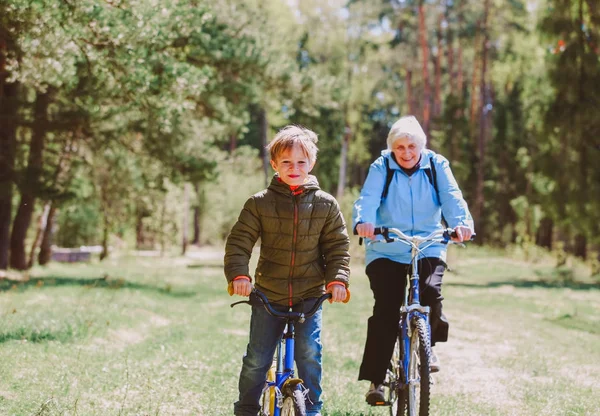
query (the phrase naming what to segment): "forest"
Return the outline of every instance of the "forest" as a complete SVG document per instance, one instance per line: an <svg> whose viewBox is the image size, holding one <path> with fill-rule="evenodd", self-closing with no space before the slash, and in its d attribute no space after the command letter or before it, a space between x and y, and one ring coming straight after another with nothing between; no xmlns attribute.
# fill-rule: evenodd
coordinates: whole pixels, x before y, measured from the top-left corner
<svg viewBox="0 0 600 416"><path fill-rule="evenodd" d="M185 251L188 244L221 245L247 197L264 187L272 172L263 148L278 130L289 123L307 126L319 135L319 157L314 171L322 188L338 198L349 222L351 209L372 162L383 151L389 126L402 115L414 114L428 135L428 147L448 158L476 222L477 243L493 246L534 245L585 259L600 260L600 4L595 0L180 0L0 0L0 269L24 270L50 261L52 247L102 246L102 259L118 248Z"/></svg>

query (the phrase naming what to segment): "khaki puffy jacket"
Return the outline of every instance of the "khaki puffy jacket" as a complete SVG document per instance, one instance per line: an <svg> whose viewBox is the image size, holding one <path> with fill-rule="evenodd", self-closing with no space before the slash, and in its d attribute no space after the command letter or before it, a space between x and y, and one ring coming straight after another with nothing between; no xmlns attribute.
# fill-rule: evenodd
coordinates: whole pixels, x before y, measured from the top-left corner
<svg viewBox="0 0 600 416"><path fill-rule="evenodd" d="M309 176L309 180L294 192L275 175L268 188L250 197L245 204L236 223L227 239L224 262L226 279L230 282L237 276L249 276L249 262L253 247L260 236L261 240L260 254L254 279L255 285L274 303L287 304L291 297L295 303L301 298L316 297L325 293L325 286L331 282L338 281L348 285L349 273L349 240L344 219L337 202L333 197L320 189L314 176Z"/></svg>

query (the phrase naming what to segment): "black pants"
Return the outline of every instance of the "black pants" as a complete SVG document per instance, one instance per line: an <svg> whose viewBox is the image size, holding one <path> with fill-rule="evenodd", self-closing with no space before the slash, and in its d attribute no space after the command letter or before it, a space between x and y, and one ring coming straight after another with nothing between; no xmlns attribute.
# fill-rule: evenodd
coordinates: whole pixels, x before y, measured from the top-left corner
<svg viewBox="0 0 600 416"><path fill-rule="evenodd" d="M411 265L399 263L386 259L378 259L373 261L367 266L366 271L375 300L373 314L368 321L368 329L363 358L359 374L359 380L368 380L376 384L383 382L394 347L400 315L400 307L404 299L407 272L411 270ZM424 258L418 261L418 265L420 280L420 304L431 307L430 314L430 321L432 337L432 347L437 342L446 342L448 335L448 323L442 312L442 298L441 291L443 274L446 268L446 264L438 258Z"/></svg>

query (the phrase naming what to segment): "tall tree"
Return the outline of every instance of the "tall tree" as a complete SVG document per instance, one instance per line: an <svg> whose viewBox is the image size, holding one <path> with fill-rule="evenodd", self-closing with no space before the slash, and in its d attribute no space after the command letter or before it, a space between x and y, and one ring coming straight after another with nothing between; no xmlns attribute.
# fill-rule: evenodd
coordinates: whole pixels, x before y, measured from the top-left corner
<svg viewBox="0 0 600 416"><path fill-rule="evenodd" d="M598 47L599 34L595 2L558 0L552 0L540 27L552 45L548 58L550 69L549 74L554 90L554 98L545 115L546 127L545 133L549 138L549 145L543 149L543 172L558 185L551 195L550 215L562 230L571 230L569 234L576 237L576 255L586 258L586 238L597 242L600 229L600 202L594 196L600 194L600 166L594 162L600 155L598 137L600 130L600 121L597 116L600 109L600 61ZM569 239L565 242L570 246L573 241Z"/></svg>

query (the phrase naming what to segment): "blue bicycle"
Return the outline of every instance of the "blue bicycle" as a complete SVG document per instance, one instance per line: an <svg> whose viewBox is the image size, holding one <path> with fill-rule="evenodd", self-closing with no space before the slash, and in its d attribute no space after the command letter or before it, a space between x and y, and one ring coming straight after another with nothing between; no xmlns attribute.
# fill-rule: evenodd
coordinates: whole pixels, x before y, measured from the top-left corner
<svg viewBox="0 0 600 416"><path fill-rule="evenodd" d="M324 301L331 298L331 293L323 294L308 312L304 313L289 310L284 312L274 309L264 294L255 288L252 292L265 308L270 315L285 320L286 324L276 351L273 367L269 370L261 398L261 407L260 416L306 416L306 402L308 391L303 384L303 380L295 377L294 364L295 323L303 323L305 319L315 314ZM232 303L231 307L242 303L251 304L250 300Z"/></svg>
<svg viewBox="0 0 600 416"><path fill-rule="evenodd" d="M413 236L408 236L398 229L394 228L379 227L375 229L374 235L382 235L384 239L370 240L367 244L373 244L401 242L411 246L412 274L407 281L407 288L404 300L400 310L400 319L398 329L398 333L393 355L383 384L387 391L387 401L375 404L383 406L390 406L390 416L429 416L431 378L430 369L431 351L429 317L430 308L420 304L419 277L417 263L420 251L435 243L447 244L452 242L450 238L455 235L453 229L438 230L425 237Z"/></svg>

